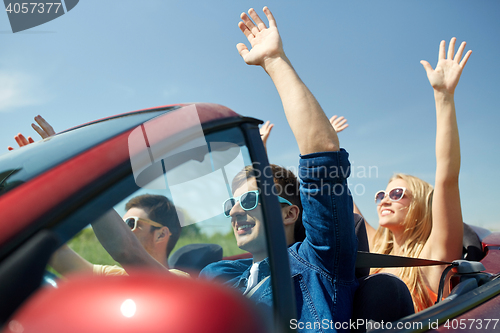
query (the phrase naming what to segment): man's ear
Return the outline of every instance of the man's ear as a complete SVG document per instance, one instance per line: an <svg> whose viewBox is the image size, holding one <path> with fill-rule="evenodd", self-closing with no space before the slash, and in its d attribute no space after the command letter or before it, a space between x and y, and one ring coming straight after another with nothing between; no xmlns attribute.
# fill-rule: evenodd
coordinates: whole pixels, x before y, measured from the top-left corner
<svg viewBox="0 0 500 333"><path fill-rule="evenodd" d="M168 227L165 226L155 231L155 241L157 242L168 241L171 235L171 233Z"/></svg>
<svg viewBox="0 0 500 333"><path fill-rule="evenodd" d="M282 210L282 214L284 225L293 225L298 218L300 211L299 207L295 205L291 205L293 206L288 206L283 209Z"/></svg>

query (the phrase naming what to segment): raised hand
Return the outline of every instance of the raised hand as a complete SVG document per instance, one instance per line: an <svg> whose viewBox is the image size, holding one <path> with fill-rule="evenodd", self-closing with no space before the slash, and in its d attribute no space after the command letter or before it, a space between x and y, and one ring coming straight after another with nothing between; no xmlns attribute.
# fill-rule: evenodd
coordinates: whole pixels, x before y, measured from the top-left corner
<svg viewBox="0 0 500 333"><path fill-rule="evenodd" d="M274 124L271 124L270 121L266 121L260 128L259 130L260 132L261 138L266 149L267 151L267 140L273 127L274 127Z"/></svg>
<svg viewBox="0 0 500 333"><path fill-rule="evenodd" d="M54 135L56 134L52 127L44 118L39 115L34 118L36 122L40 125L40 127L33 123L31 125L34 130L44 139Z"/></svg>
<svg viewBox="0 0 500 333"><path fill-rule="evenodd" d="M263 10L269 22L269 27L262 21L253 8L249 9L248 14L244 13L241 14L242 21L238 25L241 31L244 33L251 45L251 50L249 50L245 44L241 43L237 44L237 48L239 53L247 64L252 65L259 65L265 68L267 63L278 57L284 57L282 42L277 27L276 22L270 10L265 6Z"/></svg>
<svg viewBox="0 0 500 333"><path fill-rule="evenodd" d="M34 140L30 137L27 138L27 139L20 133L14 137L19 147L22 147L29 144L34 143ZM9 146L8 149L10 150L12 150L15 149Z"/></svg>
<svg viewBox="0 0 500 333"><path fill-rule="evenodd" d="M453 94L461 75L462 71L468 60L472 52L470 49L462 59L462 56L467 42L462 42L456 54L455 53L455 47L456 39L454 36L450 42L447 56L445 49L446 44L444 40L440 42L438 62L435 69L426 61L422 59L421 63L426 71L431 86L437 91L445 93Z"/></svg>
<svg viewBox="0 0 500 333"><path fill-rule="evenodd" d="M346 119L342 116L341 116L337 118L337 115L334 115L334 116L330 118L330 122L337 133L339 133L345 129L349 126L347 123L347 119Z"/></svg>
<svg viewBox="0 0 500 333"><path fill-rule="evenodd" d="M44 139L49 137L55 135L55 132L50 124L42 117L39 115L33 119L38 123L39 126L33 123L31 125L34 130ZM23 134L19 133L14 137L19 147L22 147L32 143L34 143L34 141L30 135L27 139ZM9 145L8 150L14 150L14 148Z"/></svg>
<svg viewBox="0 0 500 333"><path fill-rule="evenodd" d="M318 152L331 151L339 151L339 145L338 138L323 110L314 96L300 78L285 54L281 38L278 31L276 21L269 9L264 7L264 11L269 23L269 28L257 14L254 9L249 9L248 14L242 13L240 17L242 21L238 25L251 44L250 51L244 43L238 43L237 48L241 56L248 65L260 65L271 78L280 96L287 120L298 144L299 150L302 155Z"/></svg>

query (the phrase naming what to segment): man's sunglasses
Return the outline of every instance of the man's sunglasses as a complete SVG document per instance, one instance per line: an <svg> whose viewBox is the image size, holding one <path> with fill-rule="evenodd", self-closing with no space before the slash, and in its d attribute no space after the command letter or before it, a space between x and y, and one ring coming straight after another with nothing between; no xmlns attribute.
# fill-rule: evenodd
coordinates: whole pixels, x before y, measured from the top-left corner
<svg viewBox="0 0 500 333"><path fill-rule="evenodd" d="M146 223L155 227L163 227L163 225L159 223L155 222L151 220L138 217L134 216L131 216L123 219L124 221L131 229L133 232L137 227L137 222L140 221Z"/></svg>
<svg viewBox="0 0 500 333"><path fill-rule="evenodd" d="M407 188L401 187L397 187L392 189L391 189L387 195L385 191L380 191L375 194L375 201L378 206L386 196L388 196L391 201L398 201L402 199L405 193L406 189Z"/></svg>
<svg viewBox="0 0 500 333"><path fill-rule="evenodd" d="M252 210L256 208L259 200L259 190L252 190L254 191L249 191L235 198L230 198L224 201L223 206L224 217L225 216L229 218L230 216L230 212L237 202L239 202L242 209L246 211ZM291 202L279 196L278 195L278 199L280 203L284 203L292 206Z"/></svg>

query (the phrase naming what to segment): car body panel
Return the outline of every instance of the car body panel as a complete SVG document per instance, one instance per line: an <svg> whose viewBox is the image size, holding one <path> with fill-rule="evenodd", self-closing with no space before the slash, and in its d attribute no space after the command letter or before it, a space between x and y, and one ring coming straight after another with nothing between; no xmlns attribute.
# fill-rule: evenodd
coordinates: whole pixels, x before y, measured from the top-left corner
<svg viewBox="0 0 500 333"><path fill-rule="evenodd" d="M258 320L259 316L252 304L230 289L210 282L169 275L141 271L126 277L103 277L81 276L72 278L71 283L61 283L57 289L49 288L40 291L6 326L4 331L13 333L44 332L60 333L67 332L77 333L136 332L158 333L168 331L177 333L200 332L226 333L238 332L247 333L266 332L265 326ZM242 316L254 319L242 325ZM214 300L217 304L214 308Z"/></svg>
<svg viewBox="0 0 500 333"><path fill-rule="evenodd" d="M486 255L481 261L485 267L485 271L489 273L496 274L500 274L500 233L492 233L483 240L483 251L486 252Z"/></svg>

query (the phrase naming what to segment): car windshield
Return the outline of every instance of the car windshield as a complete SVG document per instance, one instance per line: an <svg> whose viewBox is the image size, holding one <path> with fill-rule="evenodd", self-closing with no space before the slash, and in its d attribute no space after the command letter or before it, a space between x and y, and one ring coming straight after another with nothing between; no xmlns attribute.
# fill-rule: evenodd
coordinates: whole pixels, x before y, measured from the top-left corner
<svg viewBox="0 0 500 333"><path fill-rule="evenodd" d="M182 228L181 236L174 250L191 243L217 243L223 247L223 256L229 256L246 252L237 247L234 237L230 219L223 214L223 202L232 196L231 181L247 165L251 164L250 157L241 132L237 127L205 136L202 135L169 152L162 158L148 166L140 167L140 161L131 160L134 171L134 177L139 189L130 195L115 206L115 210L123 217L126 212L125 204L135 197L143 195L157 195L166 197L173 203Z"/></svg>
<svg viewBox="0 0 500 333"><path fill-rule="evenodd" d="M242 280L248 278L253 261L250 252L256 248L262 259L267 257L266 239L264 231L264 221L259 190L253 173L247 173L244 168L253 164L241 127L224 127L205 135L194 106L191 110L182 110L183 121L181 125L175 123L170 116L177 116L176 112L145 122L130 132L128 142L130 157L130 173L120 184L121 188L117 195L102 195L96 199L98 205L106 205L116 211L138 239L149 254L176 274L188 273L190 277L218 281L251 296ZM105 242L94 234L99 234L96 225L89 225L67 242L70 248L93 265L94 275L120 275L139 268L132 265L123 265L112 252L107 253L99 242L109 249L104 243L116 241L116 234L104 234ZM220 274L229 267L238 272L229 278ZM168 240L162 244L155 237L161 238L164 225L168 228L166 232ZM69 227L62 226L55 229L65 239ZM270 276L270 268L268 264L260 273ZM268 302L258 305L267 308L272 307L272 296ZM53 259L51 269L56 275L60 274ZM269 281L264 289L271 295L271 287ZM223 261L226 266L218 266Z"/></svg>

